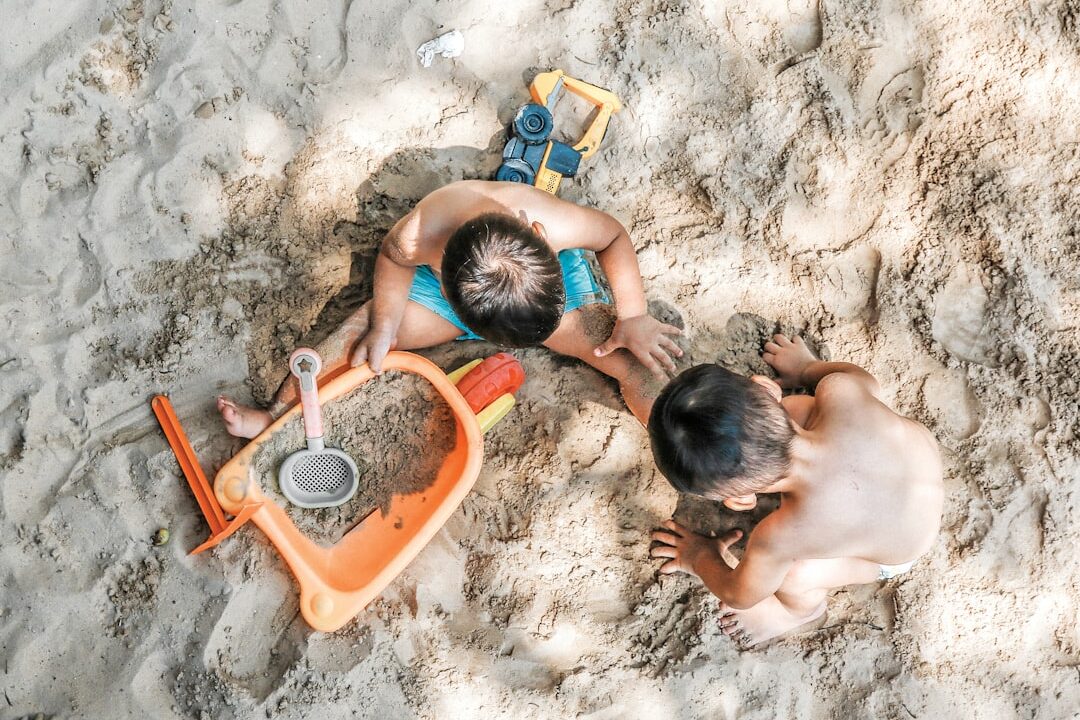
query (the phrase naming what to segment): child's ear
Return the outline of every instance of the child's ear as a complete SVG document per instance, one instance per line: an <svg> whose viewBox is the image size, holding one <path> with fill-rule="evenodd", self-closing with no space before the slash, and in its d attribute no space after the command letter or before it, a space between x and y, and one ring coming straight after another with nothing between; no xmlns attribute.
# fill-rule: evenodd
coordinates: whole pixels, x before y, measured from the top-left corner
<svg viewBox="0 0 1080 720"><path fill-rule="evenodd" d="M757 501L755 493L750 495L739 496L727 498L723 500L724 506L733 511L740 512L752 510L756 507Z"/></svg>
<svg viewBox="0 0 1080 720"><path fill-rule="evenodd" d="M532 229L546 242L548 241L546 230L542 223L538 221L534 221L531 225Z"/></svg>
<svg viewBox="0 0 1080 720"><path fill-rule="evenodd" d="M777 402L780 402L782 398L782 387L774 380L762 375L751 375L750 380L764 387Z"/></svg>

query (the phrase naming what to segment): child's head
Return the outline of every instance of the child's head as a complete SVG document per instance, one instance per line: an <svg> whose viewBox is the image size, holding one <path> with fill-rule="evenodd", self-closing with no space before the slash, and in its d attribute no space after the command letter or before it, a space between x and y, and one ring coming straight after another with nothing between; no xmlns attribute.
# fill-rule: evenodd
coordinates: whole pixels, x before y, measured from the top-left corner
<svg viewBox="0 0 1080 720"><path fill-rule="evenodd" d="M492 342L509 347L526 347L540 344L552 334L561 320L566 298L560 263L554 251L538 231L512 216L490 213L473 218L457 229L447 242L441 268L444 291L451 306L464 323L477 334Z"/></svg>
<svg viewBox="0 0 1080 720"><path fill-rule="evenodd" d="M652 408L648 426L654 458L659 469L674 487L681 491L724 502L734 509L753 507L753 495L764 490L784 476L789 469L789 454L794 432L786 412L779 403L779 386L764 377L745 378L712 363L687 369L665 387Z"/></svg>

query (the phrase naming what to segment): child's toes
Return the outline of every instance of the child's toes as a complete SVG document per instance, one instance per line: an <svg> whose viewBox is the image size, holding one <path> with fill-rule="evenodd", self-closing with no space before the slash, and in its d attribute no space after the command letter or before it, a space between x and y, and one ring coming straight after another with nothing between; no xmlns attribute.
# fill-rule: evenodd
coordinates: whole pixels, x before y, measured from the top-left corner
<svg viewBox="0 0 1080 720"><path fill-rule="evenodd" d="M227 429L231 434L235 434L242 419L239 408L232 402L224 398L218 398L218 410Z"/></svg>

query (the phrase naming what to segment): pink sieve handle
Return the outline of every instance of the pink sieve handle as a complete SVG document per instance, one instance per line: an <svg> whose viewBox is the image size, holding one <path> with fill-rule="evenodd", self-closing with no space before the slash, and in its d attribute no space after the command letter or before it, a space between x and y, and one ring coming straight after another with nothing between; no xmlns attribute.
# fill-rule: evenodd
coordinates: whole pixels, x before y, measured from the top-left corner
<svg viewBox="0 0 1080 720"><path fill-rule="evenodd" d="M322 438L323 434L321 411L318 395L318 390L316 378L322 366L321 358L315 350L308 348L299 348L291 355L289 363L291 372L296 376L299 382L302 412L306 438L310 440Z"/></svg>

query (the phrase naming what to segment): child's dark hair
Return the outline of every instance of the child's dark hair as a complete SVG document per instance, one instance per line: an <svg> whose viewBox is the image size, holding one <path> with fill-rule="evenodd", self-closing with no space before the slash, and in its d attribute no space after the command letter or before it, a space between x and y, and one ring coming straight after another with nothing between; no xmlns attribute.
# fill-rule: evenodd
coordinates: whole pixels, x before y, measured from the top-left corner
<svg viewBox="0 0 1080 720"><path fill-rule="evenodd" d="M789 452L794 433L786 412L763 386L714 364L702 364L684 371L664 388L652 408L648 427L654 459L661 472L677 490L718 500L759 492L785 475L789 469Z"/></svg>
<svg viewBox="0 0 1080 720"><path fill-rule="evenodd" d="M510 215L487 213L468 221L458 228L448 240L441 267L444 291L451 306L463 322L473 331L487 340L507 347L528 347L540 344L554 332L562 317L566 296L560 263L554 251L542 237L523 222Z"/></svg>

